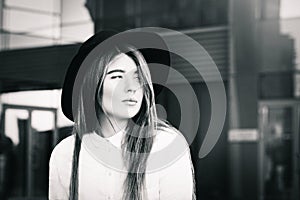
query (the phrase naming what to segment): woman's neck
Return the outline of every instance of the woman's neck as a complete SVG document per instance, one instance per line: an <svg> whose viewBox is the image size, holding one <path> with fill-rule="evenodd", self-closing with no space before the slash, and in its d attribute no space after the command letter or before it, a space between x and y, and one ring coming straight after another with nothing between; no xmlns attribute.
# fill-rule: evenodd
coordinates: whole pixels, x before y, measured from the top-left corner
<svg viewBox="0 0 300 200"><path fill-rule="evenodd" d="M114 135L120 131L126 128L128 121L127 119L122 120L113 118L111 117L109 118L106 116L101 119L101 133L99 133L101 136L105 138L110 137Z"/></svg>

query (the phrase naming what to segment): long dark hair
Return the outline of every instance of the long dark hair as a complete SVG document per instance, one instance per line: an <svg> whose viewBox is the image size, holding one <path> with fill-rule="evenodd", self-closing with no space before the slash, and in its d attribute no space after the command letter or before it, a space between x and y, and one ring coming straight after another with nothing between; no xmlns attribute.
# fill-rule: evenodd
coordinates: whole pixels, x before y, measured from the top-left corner
<svg viewBox="0 0 300 200"><path fill-rule="evenodd" d="M154 132L159 129L170 129L177 131L166 123L157 118L153 89L150 72L147 64L142 54L137 50L130 46L114 47L111 51L102 52L101 56L93 62L84 82L83 86L80 90L77 109L74 116L74 125L73 132L75 135L75 143L74 147L71 177L69 191L69 200L78 200L78 164L81 145L81 139L83 134L93 131L99 131L99 127L87 127L87 113L84 104L85 91L92 87L96 87L95 102L95 108L98 117L106 114L101 107L102 93L102 87L107 69L108 63L114 59L118 55L124 53L134 60L140 78L141 84L144 90L144 94L141 107L139 111L129 122L126 128L126 133L123 137L121 146L122 150L123 159L128 171L126 178L123 184L123 200L139 200L147 198L145 194L145 179L146 163L153 144Z"/></svg>

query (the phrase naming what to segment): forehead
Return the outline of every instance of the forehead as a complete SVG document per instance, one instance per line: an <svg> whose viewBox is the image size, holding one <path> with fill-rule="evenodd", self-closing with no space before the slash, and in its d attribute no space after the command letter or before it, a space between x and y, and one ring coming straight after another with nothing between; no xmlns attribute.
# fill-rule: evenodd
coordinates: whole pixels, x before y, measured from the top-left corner
<svg viewBox="0 0 300 200"><path fill-rule="evenodd" d="M129 71L135 72L137 69L137 67L135 63L132 58L131 58L127 55L123 53L122 53L118 55L108 64L108 71L114 70L116 69L120 69L125 71L126 72L131 72Z"/></svg>

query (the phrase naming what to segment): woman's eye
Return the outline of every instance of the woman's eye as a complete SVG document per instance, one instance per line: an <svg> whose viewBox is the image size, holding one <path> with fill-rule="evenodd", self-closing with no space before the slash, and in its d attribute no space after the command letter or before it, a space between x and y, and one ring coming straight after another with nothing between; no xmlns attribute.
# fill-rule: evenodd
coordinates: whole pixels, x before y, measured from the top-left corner
<svg viewBox="0 0 300 200"><path fill-rule="evenodd" d="M135 77L133 78L137 80L140 81L140 77L139 76L137 76Z"/></svg>
<svg viewBox="0 0 300 200"><path fill-rule="evenodd" d="M120 76L112 76L111 79L118 79L123 77L119 75Z"/></svg>

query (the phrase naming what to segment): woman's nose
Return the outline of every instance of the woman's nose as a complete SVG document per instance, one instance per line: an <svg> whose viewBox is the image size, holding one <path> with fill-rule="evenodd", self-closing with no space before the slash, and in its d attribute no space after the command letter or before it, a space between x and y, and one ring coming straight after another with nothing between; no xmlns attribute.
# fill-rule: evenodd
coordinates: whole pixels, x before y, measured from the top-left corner
<svg viewBox="0 0 300 200"><path fill-rule="evenodd" d="M139 89L140 85L136 79L132 78L127 78L125 81L125 92L131 92L135 93L137 89L138 90Z"/></svg>

